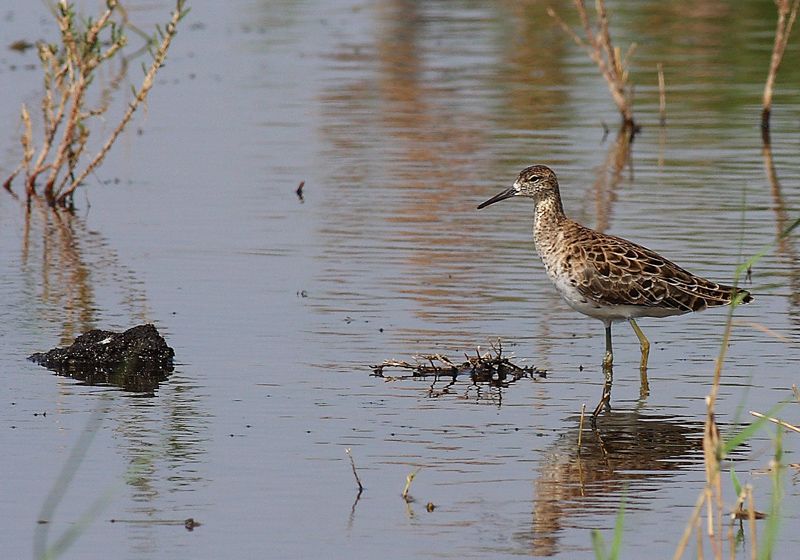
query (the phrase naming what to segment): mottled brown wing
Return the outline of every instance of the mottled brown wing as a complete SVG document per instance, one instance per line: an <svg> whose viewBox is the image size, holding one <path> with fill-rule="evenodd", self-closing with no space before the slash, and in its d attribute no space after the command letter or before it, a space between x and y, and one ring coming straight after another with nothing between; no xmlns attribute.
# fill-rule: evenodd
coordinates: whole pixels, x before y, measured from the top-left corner
<svg viewBox="0 0 800 560"><path fill-rule="evenodd" d="M698 311L706 308L729 304L737 289L730 286L722 285L694 275L651 250L618 237L605 235L586 228L581 228L572 245L574 261L581 269L573 276L579 279L577 289L585 297L597 302L614 305L629 305L661 308L681 312ZM753 298L746 291L740 290L746 292L742 300L745 304Z"/></svg>

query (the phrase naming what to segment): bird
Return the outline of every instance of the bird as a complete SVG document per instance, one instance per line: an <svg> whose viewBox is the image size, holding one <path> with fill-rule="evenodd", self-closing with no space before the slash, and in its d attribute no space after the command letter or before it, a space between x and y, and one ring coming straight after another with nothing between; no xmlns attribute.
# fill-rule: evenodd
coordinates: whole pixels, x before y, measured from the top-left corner
<svg viewBox="0 0 800 560"><path fill-rule="evenodd" d="M592 416L594 421L602 408L609 408L613 358L611 327L614 322L628 321L639 339L641 352L640 369L644 391L650 343L635 319L642 317L668 317L730 304L747 304L753 299L749 291L719 283L694 275L652 250L623 238L602 233L582 225L566 216L563 207L556 174L546 165L532 165L522 170L512 185L479 205L478 210L513 197L531 198L534 203L533 237L536 250L551 281L561 296L572 309L603 322L605 329L605 353L602 364L606 379L603 396Z"/></svg>

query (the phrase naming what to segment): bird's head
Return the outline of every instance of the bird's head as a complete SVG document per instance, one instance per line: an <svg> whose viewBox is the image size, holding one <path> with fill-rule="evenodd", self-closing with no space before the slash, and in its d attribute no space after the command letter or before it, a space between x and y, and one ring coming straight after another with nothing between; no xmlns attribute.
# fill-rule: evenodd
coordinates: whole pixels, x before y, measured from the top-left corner
<svg viewBox="0 0 800 560"><path fill-rule="evenodd" d="M517 196L533 198L537 202L542 199L558 192L558 182L555 174L549 167L542 165L533 165L522 170L511 187L499 193L493 197L479 205L478 210L505 199Z"/></svg>

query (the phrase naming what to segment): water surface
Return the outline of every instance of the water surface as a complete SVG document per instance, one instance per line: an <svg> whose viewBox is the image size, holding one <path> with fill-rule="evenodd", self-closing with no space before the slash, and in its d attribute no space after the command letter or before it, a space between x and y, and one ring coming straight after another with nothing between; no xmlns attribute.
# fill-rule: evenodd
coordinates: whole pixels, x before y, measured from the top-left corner
<svg viewBox="0 0 800 560"><path fill-rule="evenodd" d="M725 430L786 398L797 381L800 276L794 238L775 244L776 235L797 217L799 70L793 41L777 82L770 160L761 150L759 101L772 45L773 6L763 2L608 2L619 44L639 43L634 59L635 113L643 128L631 147L613 136L617 116L604 84L586 55L548 18L543 3L241 1L193 5L144 111L77 199L75 216L24 206L7 195L0 196L0 339L2 470L0 556L29 558L42 504L88 420L100 409L103 421L48 528L53 538L74 525L88 505L108 491L111 500L63 558L225 558L592 557L590 529L602 529L609 540L620 502L626 502L623 554L671 557L705 477L700 446L708 390L727 310L640 323L652 341L649 397L640 397L637 340L626 324L615 328L614 410L576 446L581 404L591 409L601 395L602 326L570 310L556 295L532 249L530 203L514 199L477 212L475 206L511 183L521 167L542 162L557 170L567 213L585 224L647 245L699 274L730 283L738 262L774 244L752 270L753 305L738 309L717 410ZM153 321L176 351L176 372L149 398L56 376L23 359L93 328L121 329ZM499 339L519 360L547 370L547 379L523 379L507 388L441 383L411 379L388 381L370 375L371 364L433 352L459 358ZM1 170L6 174L16 165L19 104L39 102L36 54L0 53ZM0 28L4 42L53 38L55 29L41 4L15 1L3 7ZM755 484L760 509L768 508L770 435L763 431L737 456L739 477ZM787 476L779 558L798 546L798 485ZM667 81L668 127L659 129L655 66L663 62ZM143 25L166 20L169 1L131 5ZM366 490L359 497L345 449L350 448ZM400 496L407 475L420 466L408 504ZM786 436L786 463L796 463L797 438ZM203 523L192 532L182 526L189 516ZM797 404L785 408L787 421L797 420ZM303 202L294 193L305 180Z"/></svg>

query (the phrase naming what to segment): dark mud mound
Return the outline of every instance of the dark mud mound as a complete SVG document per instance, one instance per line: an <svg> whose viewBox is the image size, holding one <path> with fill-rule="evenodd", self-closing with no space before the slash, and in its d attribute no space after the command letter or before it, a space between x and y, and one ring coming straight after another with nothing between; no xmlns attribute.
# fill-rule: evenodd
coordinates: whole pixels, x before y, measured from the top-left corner
<svg viewBox="0 0 800 560"><path fill-rule="evenodd" d="M105 384L115 385L129 391L144 392L153 392L160 382L165 380L173 370L174 350L169 346L152 324L136 326L121 333L96 329L79 336L71 346L62 348L55 348L47 352L32 354L28 359L60 374L80 380L90 385Z"/></svg>

